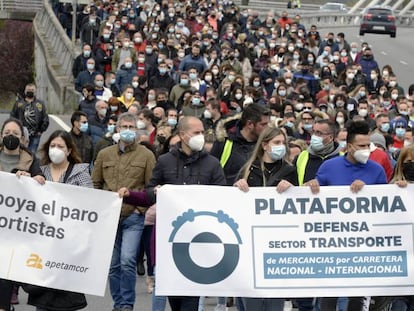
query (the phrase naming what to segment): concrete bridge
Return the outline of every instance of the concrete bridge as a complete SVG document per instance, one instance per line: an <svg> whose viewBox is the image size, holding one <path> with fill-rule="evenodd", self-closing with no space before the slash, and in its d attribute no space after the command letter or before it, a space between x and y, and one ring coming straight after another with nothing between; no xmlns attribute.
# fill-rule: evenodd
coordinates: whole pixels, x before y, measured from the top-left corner
<svg viewBox="0 0 414 311"><path fill-rule="evenodd" d="M74 44L64 31L54 13L50 4L47 0L0 0L0 19L33 20L33 24L35 39L35 56L36 82L38 89L38 96L46 101L50 112L55 113L72 112L77 106L79 95L74 88L71 70L73 62L80 48ZM319 28L346 27L354 27L359 25L361 14L356 8L353 13L346 14L330 13L322 13L317 11L317 6L307 5L298 10L290 10L291 14L300 13L302 17L302 23L307 27L315 23ZM278 13L286 9L286 2L274 2L270 0L250 0L249 8L259 11L260 15L265 15L270 9ZM414 27L413 14L409 9L414 4L413 0L398 13L398 27ZM362 6L359 2L367 0L361 0L357 3L359 11Z"/></svg>

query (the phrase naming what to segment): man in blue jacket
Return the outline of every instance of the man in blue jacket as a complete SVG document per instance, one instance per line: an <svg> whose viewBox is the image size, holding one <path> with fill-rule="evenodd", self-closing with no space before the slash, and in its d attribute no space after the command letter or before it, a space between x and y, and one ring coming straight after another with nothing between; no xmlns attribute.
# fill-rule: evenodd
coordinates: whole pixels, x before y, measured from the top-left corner
<svg viewBox="0 0 414 311"><path fill-rule="evenodd" d="M369 159L370 151L370 145L369 126L366 121L352 121L347 128L347 153L343 156L335 157L322 163L316 174L316 179L311 180L305 184L310 186L313 193L319 193L319 186L350 185L350 190L355 193L359 192L366 184L370 185L377 184L387 184L387 179L383 167ZM320 298L320 310L325 311L336 310L338 297L327 297L325 298ZM348 306L347 310L360 311L364 310L365 297L349 297Z"/></svg>

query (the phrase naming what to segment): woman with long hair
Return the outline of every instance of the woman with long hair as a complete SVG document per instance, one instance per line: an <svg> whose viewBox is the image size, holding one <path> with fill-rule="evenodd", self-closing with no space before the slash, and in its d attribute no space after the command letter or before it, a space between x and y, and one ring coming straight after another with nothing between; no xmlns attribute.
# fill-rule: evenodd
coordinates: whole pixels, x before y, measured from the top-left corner
<svg viewBox="0 0 414 311"><path fill-rule="evenodd" d="M249 187L276 187L276 191L280 193L286 190L293 185L298 185L298 180L296 170L289 162L289 149L286 136L280 128L270 127L265 128L259 137L254 150L250 158L242 168L239 174L238 179L233 185L245 192L249 191ZM249 298L245 298L245 311L252 311L260 310L265 311L282 311L284 308L284 303L285 299L281 298Z"/></svg>
<svg viewBox="0 0 414 311"><path fill-rule="evenodd" d="M263 131L259 137L254 150L250 158L242 168L239 174L238 179L234 185L247 192L250 186L256 187L261 186L267 187L270 186L277 186L277 190L281 192L293 185L297 185L297 176L296 171L289 161L289 149L286 136L284 132L280 128L268 126Z"/></svg>
<svg viewBox="0 0 414 311"><path fill-rule="evenodd" d="M82 162L76 146L72 138L68 132L61 130L57 130L51 134L40 150L42 157L42 164L41 169L47 181L63 183L84 187L93 188L92 180L89 174L89 164ZM72 311L84 308L87 304L86 299L84 294L29 285L22 286L29 293L28 304L36 307L36 311L58 310L65 311Z"/></svg>

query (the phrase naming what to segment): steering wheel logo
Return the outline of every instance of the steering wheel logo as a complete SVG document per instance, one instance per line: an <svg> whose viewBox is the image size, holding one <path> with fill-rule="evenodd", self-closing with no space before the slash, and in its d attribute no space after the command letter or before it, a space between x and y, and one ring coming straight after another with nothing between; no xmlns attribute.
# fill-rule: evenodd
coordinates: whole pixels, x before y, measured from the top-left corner
<svg viewBox="0 0 414 311"><path fill-rule="evenodd" d="M239 225L220 209L217 213L206 211L195 212L194 210L190 209L172 222L173 230L169 238L169 242L172 243L172 249L174 262L177 268L187 279L200 284L211 284L219 282L227 278L235 269L238 263L240 254L239 245L243 243L237 230ZM196 249L206 247L209 251L205 252L199 251L199 256L193 255L191 249ZM212 226L209 231L200 230L200 227L206 228L206 225L200 226L200 222L207 223ZM204 258L210 259L208 264L202 262ZM223 255L218 258L214 254L220 254L221 251ZM193 236L188 236L190 231Z"/></svg>

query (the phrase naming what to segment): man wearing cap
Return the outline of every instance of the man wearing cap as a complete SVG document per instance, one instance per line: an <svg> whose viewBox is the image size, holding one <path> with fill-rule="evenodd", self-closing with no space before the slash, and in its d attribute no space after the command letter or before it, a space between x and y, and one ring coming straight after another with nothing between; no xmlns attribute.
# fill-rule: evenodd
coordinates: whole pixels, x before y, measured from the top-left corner
<svg viewBox="0 0 414 311"><path fill-rule="evenodd" d="M398 118L394 119L393 126L393 134L394 132L393 138L394 140L393 147L399 149L403 148L404 144L404 141L406 130L408 126L407 122L404 118L400 117L396 117Z"/></svg>
<svg viewBox="0 0 414 311"><path fill-rule="evenodd" d="M387 179L387 183L391 180L393 173L393 168L389 157L385 150L387 150L386 145L385 137L379 133L375 132L370 135L370 149L371 153L370 154L369 159L374 161L381 165L385 172Z"/></svg>

